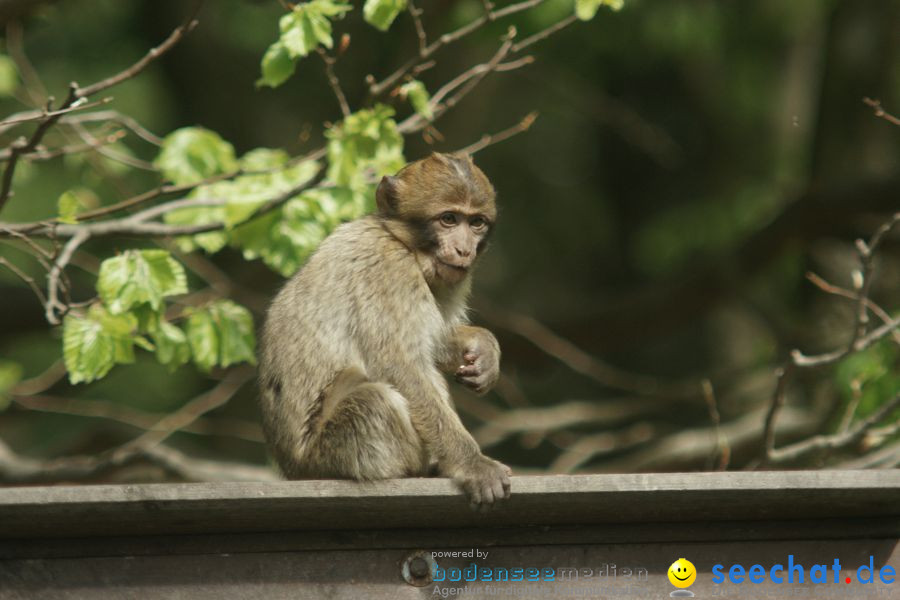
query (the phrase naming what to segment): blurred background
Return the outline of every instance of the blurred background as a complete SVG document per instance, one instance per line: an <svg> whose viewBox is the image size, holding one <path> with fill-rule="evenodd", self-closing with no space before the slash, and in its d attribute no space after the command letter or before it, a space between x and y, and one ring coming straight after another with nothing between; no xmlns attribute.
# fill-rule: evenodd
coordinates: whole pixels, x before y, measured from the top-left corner
<svg viewBox="0 0 900 600"><path fill-rule="evenodd" d="M408 160L469 145L482 136L514 125L533 110L540 114L530 130L479 151L474 159L497 187L500 216L495 238L476 275L472 320L495 331L503 349L503 378L495 391L480 399L454 387L459 412L486 452L521 472L604 472L741 468L761 465L765 416L772 402L777 370L794 347L808 354L832 351L850 341L856 303L821 289L830 285L851 290L859 259L853 240L870 237L900 206L900 129L862 101L876 98L889 113L900 114L900 2L892 0L764 0L737 2L706 0L627 0L621 12L602 10L591 22L577 22L528 49L535 63L512 72L491 74L427 134L407 137L404 152ZM278 35L277 23L286 8L276 0L217 0L204 6L197 29L139 76L111 90L112 106L160 137L179 127L197 125L216 131L242 153L258 146L283 148L296 156L321 145L323 126L342 117L319 60L301 60L294 77L278 89L256 88L262 54ZM116 366L102 382L71 386L63 377L48 387L14 388L0 417L0 438L20 455L41 459L96 454L128 441L214 383L190 365L171 373L145 352L133 365ZM28 88L0 102L4 115L35 106L34 89L63 98L69 82L91 83L128 66L168 35L189 13L181 0L59 0L55 2L0 1L7 54L24 50L34 71L20 73ZM778 445L840 430L846 417L860 419L900 393L900 345L890 337L827 368L803 370L790 380L778 430ZM104 202L138 193L159 181L153 172L97 170L90 154L23 164L1 220L11 223L53 217L60 194L76 185L92 190ZM166 443L192 457L263 465L267 459L260 435L255 383L249 383L224 405L170 436ZM21 366L24 380L44 374L61 356L61 341L32 292L12 273L0 267L0 356ZM374 30L355 11L335 26L351 43L335 66L351 108L362 105L366 74L384 77L416 52L416 35L409 14L401 14L386 35ZM572 1L558 0L490 24L436 55L436 65L419 76L431 92L473 64L488 60L511 22L524 38L572 13ZM283 279L264 265L226 249L208 261L232 280L225 294L253 310L257 324ZM892 233L879 246L869 297L895 318L900 314L900 239ZM434 0L419 3L430 39L482 15L480 0ZM895 445L896 431L885 429L876 438L798 463L813 466L850 464L863 451ZM173 477L151 462L137 462L86 479L153 480ZM2 243L0 253L38 279L45 276L17 243ZM139 161L152 161L157 149L129 135L121 149ZM95 257L109 257L132 242L103 240L89 247ZM73 286L91 290L95 277L73 271ZM411 110L395 97L401 118ZM22 131L5 132L4 146Z"/></svg>

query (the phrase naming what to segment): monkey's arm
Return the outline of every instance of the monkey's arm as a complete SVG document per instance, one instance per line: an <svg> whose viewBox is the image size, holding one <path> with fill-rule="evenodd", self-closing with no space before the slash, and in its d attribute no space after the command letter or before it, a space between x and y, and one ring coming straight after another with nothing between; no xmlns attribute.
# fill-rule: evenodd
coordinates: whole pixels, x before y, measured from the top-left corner
<svg viewBox="0 0 900 600"><path fill-rule="evenodd" d="M401 381L396 381L395 386L407 399L411 421L431 457L436 460L439 473L453 479L467 495L474 506L487 507L497 500L508 497L510 492L510 468L482 454L478 444L464 427L452 406L443 376L435 368L431 368L411 369Z"/></svg>
<svg viewBox="0 0 900 600"><path fill-rule="evenodd" d="M492 389L499 377L500 347L494 335L486 329L473 326L462 325L455 327L440 358L439 367L445 372L454 376L457 381L479 394L483 394Z"/></svg>

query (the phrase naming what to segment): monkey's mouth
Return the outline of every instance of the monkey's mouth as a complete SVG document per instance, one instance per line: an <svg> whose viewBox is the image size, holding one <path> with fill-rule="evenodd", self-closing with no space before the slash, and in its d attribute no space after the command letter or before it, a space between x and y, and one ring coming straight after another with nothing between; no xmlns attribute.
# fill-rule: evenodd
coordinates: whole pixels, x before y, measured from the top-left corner
<svg viewBox="0 0 900 600"><path fill-rule="evenodd" d="M468 271L470 265L456 265L437 259L438 263L448 268L459 272L464 273Z"/></svg>

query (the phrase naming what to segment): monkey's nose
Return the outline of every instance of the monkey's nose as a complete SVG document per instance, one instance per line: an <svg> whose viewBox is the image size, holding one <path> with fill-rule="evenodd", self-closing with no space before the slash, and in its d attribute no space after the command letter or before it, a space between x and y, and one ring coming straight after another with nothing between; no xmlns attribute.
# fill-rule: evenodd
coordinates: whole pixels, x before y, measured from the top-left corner
<svg viewBox="0 0 900 600"><path fill-rule="evenodd" d="M459 256L463 258L467 258L471 256L471 250L457 247L456 251Z"/></svg>

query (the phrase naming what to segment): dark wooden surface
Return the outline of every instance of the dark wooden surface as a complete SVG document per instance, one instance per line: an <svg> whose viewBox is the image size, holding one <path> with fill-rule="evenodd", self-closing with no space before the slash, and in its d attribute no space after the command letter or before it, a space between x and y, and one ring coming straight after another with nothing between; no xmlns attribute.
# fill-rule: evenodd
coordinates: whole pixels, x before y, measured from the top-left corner
<svg viewBox="0 0 900 600"><path fill-rule="evenodd" d="M514 477L511 499L487 514L474 513L450 481L443 479L403 479L363 484L336 480L259 483L165 484L101 486L0 488L0 538L119 536L141 534L228 533L298 530L435 529L537 525L551 526L693 521L777 520L884 517L900 515L900 470L873 471L816 471Z"/></svg>
<svg viewBox="0 0 900 600"><path fill-rule="evenodd" d="M795 597L900 598L900 585L831 584L827 590L808 581L797 585L713 585L711 572L713 565L785 563L790 555L796 563L831 565L836 557L849 572L871 559L877 568L890 564L900 573L900 472L892 470L515 477L512 498L490 514L475 514L448 480L412 479L363 484L344 481L0 488L0 600L74 598L271 599L366 598L392 600L459 596L469 598L521 597L642 599L667 597L673 589L666 575L669 564L683 555L695 564L699 575L692 589L698 597L770 598ZM401 579L401 564L416 551L444 551L457 549L485 551L485 557L440 559L441 567L548 567L599 572L612 568L618 575L536 584L501 584L490 591L483 583L447 582L416 587ZM643 569L642 578L624 578L624 570Z"/></svg>

